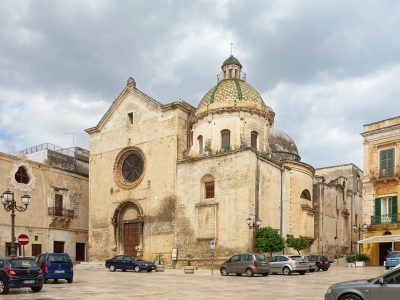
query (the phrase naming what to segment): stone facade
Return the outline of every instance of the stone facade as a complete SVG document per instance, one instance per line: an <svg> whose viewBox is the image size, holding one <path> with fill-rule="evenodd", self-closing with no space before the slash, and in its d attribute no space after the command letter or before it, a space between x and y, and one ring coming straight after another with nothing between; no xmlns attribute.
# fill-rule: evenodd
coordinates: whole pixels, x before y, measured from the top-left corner
<svg viewBox="0 0 400 300"><path fill-rule="evenodd" d="M259 93L242 79L240 62L231 56L222 66L224 78L204 95L197 109L182 100L164 105L145 94L137 88L134 79L129 78L126 86L97 125L86 130L90 136L90 170L89 259L95 261L100 261L113 255L123 253L143 256L147 259L154 259L159 253L163 254L169 264L183 264L188 256L193 256L197 264L208 264L210 260L210 241L216 240L216 259L224 259L233 253L251 251L253 242L253 232L246 223L246 219L261 220L261 227L270 226L279 230L283 238L288 234L305 236L312 242L316 239L315 220L315 201L313 197L314 167L302 162L296 146L289 136L273 127L275 115L271 108L265 105ZM304 252L313 251L311 247ZM292 248L285 252L294 252Z"/></svg>
<svg viewBox="0 0 400 300"><path fill-rule="evenodd" d="M16 156L0 153L0 190L3 194L7 189L14 193L14 197L18 205L22 205L21 198L24 194L28 194L32 199L25 212L16 212L16 224L15 231L16 237L23 233L30 237L30 242L25 248L25 254L29 256L43 252L64 251L69 253L74 261L79 260L86 260L86 249L88 238L87 230L88 226L88 194L89 190L88 173L88 152L82 151L81 155L86 155L86 168L84 167L85 158L77 159L63 153L55 151L55 147L50 147L46 145L34 150L30 149L29 153ZM0 208L0 255L9 255L11 239L10 213ZM16 174L23 169L29 180L22 182ZM78 168L79 172L70 171L71 166ZM40 160L40 162L27 159L31 155L31 159ZM20 247L17 254L22 255ZM79 152L70 150L72 154ZM66 169L61 166L69 165Z"/></svg>
<svg viewBox="0 0 400 300"><path fill-rule="evenodd" d="M364 139L364 165L365 171L363 179L364 199L363 198L364 216L363 218L364 224L368 225L368 230L364 232L363 236L367 241L363 245L363 251L369 255L371 265L382 265L385 257L390 249L400 250L400 242L393 243L388 235L396 236L400 234L398 205L400 190L400 117L388 119L365 125L362 135ZM386 236L379 240L372 237Z"/></svg>

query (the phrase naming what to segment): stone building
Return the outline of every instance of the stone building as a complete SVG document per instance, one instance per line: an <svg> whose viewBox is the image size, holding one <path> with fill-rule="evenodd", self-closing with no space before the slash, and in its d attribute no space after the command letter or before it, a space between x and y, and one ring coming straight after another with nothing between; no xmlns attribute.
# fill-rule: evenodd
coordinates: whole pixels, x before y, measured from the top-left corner
<svg viewBox="0 0 400 300"><path fill-rule="evenodd" d="M393 250L400 250L400 226L398 208L398 196L400 192L400 116L364 125L364 131L361 135L364 137L364 165L365 171L363 179L364 197L363 201L364 211L364 216L363 220L366 228L363 235L364 239L360 242L363 246L363 251L370 257L370 264L375 265L382 265L388 251Z"/></svg>
<svg viewBox="0 0 400 300"><path fill-rule="evenodd" d="M217 244L216 253L217 257L225 257L231 254L252 249L253 232L245 222L250 217L253 223L258 220L262 220L261 227L270 226L279 230L284 237L288 234L305 236L312 242L315 238L315 211L313 197L314 168L301 161L296 145L287 134L274 127L275 112L265 104L261 96L242 76L242 64L231 55L222 65L222 79L204 95L197 108L183 101L161 104L138 89L134 78L129 78L125 87L96 126L86 130L90 136L90 168L89 259L95 261L104 259L118 253L141 255L151 260L161 252L169 262L181 263L189 253L200 263L210 258L210 241L215 240Z"/></svg>
<svg viewBox="0 0 400 300"><path fill-rule="evenodd" d="M15 229L16 237L20 234L28 234L30 241L25 248L25 255L34 256L41 252L68 252L75 261L85 261L87 256L86 252L88 236L88 165L89 155L88 151L78 148L64 149L48 144L43 144L23 151L20 155L16 156L0 153L0 189L1 195L7 190L13 192L17 205L23 206L20 198L27 193L32 199L25 212L16 212L16 225ZM0 256L9 255L11 242L11 214L0 207ZM21 246L17 245L17 254L22 255Z"/></svg>
<svg viewBox="0 0 400 300"><path fill-rule="evenodd" d="M316 169L314 181L313 199L315 204L315 233L316 239L312 246L312 251L333 257L342 255L346 253L357 251L358 234L351 227L362 223L362 183L363 171L353 164L346 164L344 165L334 166Z"/></svg>

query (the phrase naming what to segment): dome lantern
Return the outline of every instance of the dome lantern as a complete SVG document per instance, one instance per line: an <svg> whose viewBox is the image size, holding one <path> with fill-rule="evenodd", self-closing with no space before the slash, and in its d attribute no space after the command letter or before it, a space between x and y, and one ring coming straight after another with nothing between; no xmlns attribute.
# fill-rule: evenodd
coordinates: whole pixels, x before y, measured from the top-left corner
<svg viewBox="0 0 400 300"><path fill-rule="evenodd" d="M242 66L238 59L236 58L232 55L230 55L224 62L221 67L221 68L223 72L223 79L240 79L241 72Z"/></svg>

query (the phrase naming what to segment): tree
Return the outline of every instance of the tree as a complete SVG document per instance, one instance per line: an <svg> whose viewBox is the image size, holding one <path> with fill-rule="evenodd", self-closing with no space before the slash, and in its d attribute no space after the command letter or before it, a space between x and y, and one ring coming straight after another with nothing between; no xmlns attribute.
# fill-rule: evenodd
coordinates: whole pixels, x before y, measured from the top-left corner
<svg viewBox="0 0 400 300"><path fill-rule="evenodd" d="M305 237L301 236L297 237L299 238L294 238L294 236L288 234L286 240L287 246L292 248L295 249L298 253L300 256L300 251L309 247L309 242Z"/></svg>
<svg viewBox="0 0 400 300"><path fill-rule="evenodd" d="M280 235L279 231L270 227L265 227L263 228L259 228L256 232L256 236L255 247L259 250L263 252L269 253L271 257L273 253L278 252L283 250L285 247L284 240Z"/></svg>

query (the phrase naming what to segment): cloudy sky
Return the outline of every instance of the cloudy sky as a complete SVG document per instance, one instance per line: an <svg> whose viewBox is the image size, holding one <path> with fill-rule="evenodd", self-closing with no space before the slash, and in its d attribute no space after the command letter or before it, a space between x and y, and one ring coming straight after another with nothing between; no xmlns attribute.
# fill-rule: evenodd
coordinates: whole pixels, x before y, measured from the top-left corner
<svg viewBox="0 0 400 300"><path fill-rule="evenodd" d="M400 1L352 1L348 0L318 1L247 1L243 0L165 1L80 1L38 1L1 0L0 6L0 151L11 153L46 142L64 147L77 146L88 148L88 136L84 129L95 126L125 85L129 76L134 76L138 88L162 103L182 99L196 106L207 91L214 85L222 63L230 54L230 43L233 42L233 54L240 60L247 75L247 81L261 93L266 104L272 107L276 114L275 125L289 134L296 142L303 161L319 167L353 162L363 169L363 151L361 133L365 124L400 115L400 33Z"/></svg>

